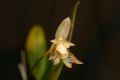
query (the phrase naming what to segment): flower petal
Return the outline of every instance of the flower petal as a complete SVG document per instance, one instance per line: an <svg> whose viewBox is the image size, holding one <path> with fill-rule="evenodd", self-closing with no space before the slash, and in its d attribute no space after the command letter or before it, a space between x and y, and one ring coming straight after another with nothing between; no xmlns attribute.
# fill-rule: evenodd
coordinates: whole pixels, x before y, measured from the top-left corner
<svg viewBox="0 0 120 80"><path fill-rule="evenodd" d="M63 61L66 67L67 66L68 68L72 68L72 63L71 63L66 60L68 59L64 60Z"/></svg>
<svg viewBox="0 0 120 80"><path fill-rule="evenodd" d="M50 55L49 60L51 60L55 58L57 56L56 51L56 46L52 45L50 49Z"/></svg>
<svg viewBox="0 0 120 80"><path fill-rule="evenodd" d="M56 49L60 54L62 59L69 57L68 56L68 51L66 47L61 43L57 45Z"/></svg>
<svg viewBox="0 0 120 80"><path fill-rule="evenodd" d="M64 41L64 43L63 43L66 48L70 48L70 46L74 46L76 45L68 41Z"/></svg>
<svg viewBox="0 0 120 80"><path fill-rule="evenodd" d="M69 54L68 58L70 62L77 64L83 64L83 62L79 61L70 51Z"/></svg>
<svg viewBox="0 0 120 80"><path fill-rule="evenodd" d="M56 32L55 37L56 39L60 37L63 37L64 39L68 39L67 38L69 34L71 23L69 16L68 18L65 18L60 24Z"/></svg>
<svg viewBox="0 0 120 80"><path fill-rule="evenodd" d="M53 43L56 44L57 44L57 43L56 39L49 41Z"/></svg>
<svg viewBox="0 0 120 80"><path fill-rule="evenodd" d="M53 62L54 65L56 65L60 62L60 58L58 57L56 57Z"/></svg>

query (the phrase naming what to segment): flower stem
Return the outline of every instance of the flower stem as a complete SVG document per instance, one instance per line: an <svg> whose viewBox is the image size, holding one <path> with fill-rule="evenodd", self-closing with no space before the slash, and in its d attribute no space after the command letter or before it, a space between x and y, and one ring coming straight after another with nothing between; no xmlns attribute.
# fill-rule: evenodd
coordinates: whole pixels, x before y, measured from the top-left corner
<svg viewBox="0 0 120 80"><path fill-rule="evenodd" d="M71 23L71 27L69 35L68 40L71 41L73 33L75 20L76 15L78 7L80 3L80 1L77 1L74 7L73 6L73 10L70 17L72 25Z"/></svg>
<svg viewBox="0 0 120 80"><path fill-rule="evenodd" d="M63 62L61 62L57 65L52 67L49 77L45 80L58 80L58 78L62 70L63 66Z"/></svg>

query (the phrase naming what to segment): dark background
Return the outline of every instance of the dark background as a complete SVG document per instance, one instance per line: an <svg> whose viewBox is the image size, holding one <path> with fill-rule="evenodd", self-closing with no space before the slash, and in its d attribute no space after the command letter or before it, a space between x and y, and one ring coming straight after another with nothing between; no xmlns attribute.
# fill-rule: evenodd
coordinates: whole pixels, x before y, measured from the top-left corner
<svg viewBox="0 0 120 80"><path fill-rule="evenodd" d="M120 80L120 1L118 0L81 0L81 3L78 9L75 25L75 30L73 35L72 42L76 44L76 45L77 46L72 48L72 52L82 61L85 63L82 65L73 65L73 69L69 69L65 67L64 68L61 75L59 80ZM54 38L54 35L57 28L59 24L64 18L68 17L71 10L71 9L76 1L77 0L1 0L0 3L0 80L21 80L21 78L18 70L17 65L20 60L20 50L24 48L26 36L27 36L28 32L33 25L38 24L42 25L47 34L47 37L48 41ZM52 43L48 42L49 46Z"/></svg>

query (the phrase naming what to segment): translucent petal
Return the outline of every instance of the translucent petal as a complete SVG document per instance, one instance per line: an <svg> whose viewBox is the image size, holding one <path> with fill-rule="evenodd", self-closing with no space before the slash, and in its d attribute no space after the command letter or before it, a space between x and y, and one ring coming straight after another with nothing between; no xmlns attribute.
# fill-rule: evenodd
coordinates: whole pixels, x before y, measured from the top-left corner
<svg viewBox="0 0 120 80"><path fill-rule="evenodd" d="M62 38L67 39L68 36L70 31L71 22L69 17L67 18L65 18L60 24L56 32L55 37L56 39L60 37L64 37Z"/></svg>
<svg viewBox="0 0 120 80"><path fill-rule="evenodd" d="M83 62L79 61L70 51L69 53L68 60L72 63L79 64L83 64Z"/></svg>

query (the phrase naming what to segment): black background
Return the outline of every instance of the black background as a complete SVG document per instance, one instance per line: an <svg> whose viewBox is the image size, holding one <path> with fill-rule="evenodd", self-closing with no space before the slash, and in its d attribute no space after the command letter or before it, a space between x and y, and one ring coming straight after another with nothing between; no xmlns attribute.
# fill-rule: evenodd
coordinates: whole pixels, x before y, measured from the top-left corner
<svg viewBox="0 0 120 80"><path fill-rule="evenodd" d="M75 25L75 30L73 35L72 42L76 44L76 47L70 48L73 50L71 50L80 60L84 62L84 64L82 65L73 65L73 69L69 69L65 67L64 68L61 75L59 80L120 80L120 1L118 0L81 0L81 3L78 9ZM20 60L20 50L24 48L26 36L27 36L28 32L33 25L38 24L42 25L47 35L48 45L49 47L51 43L48 41L54 38L54 36L55 32L59 24L64 18L68 17L71 10L71 9L76 1L77 0L1 0L0 3L0 80L21 80L21 78L18 70L17 65Z"/></svg>

